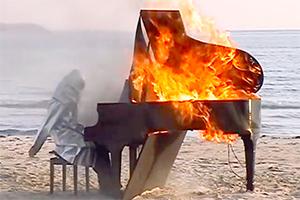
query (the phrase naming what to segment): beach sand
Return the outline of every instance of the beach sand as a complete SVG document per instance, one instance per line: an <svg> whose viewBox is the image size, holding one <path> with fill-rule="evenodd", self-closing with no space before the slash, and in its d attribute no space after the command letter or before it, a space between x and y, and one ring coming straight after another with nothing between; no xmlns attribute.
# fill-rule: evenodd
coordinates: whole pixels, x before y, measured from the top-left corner
<svg viewBox="0 0 300 200"><path fill-rule="evenodd" d="M255 192L245 192L245 179L237 177L230 169L228 163L228 153L226 144L218 144L202 141L195 137L187 137L178 155L167 182L165 188L157 189L147 192L135 198L135 200L152 199L168 200L213 199L234 199L238 200L247 199L300 199L300 139L292 138L281 138L263 137L258 140L256 162ZM33 141L33 136L2 136L0 138L0 200L18 199L109 199L97 193L97 183L96 174L91 170L91 192L87 193L83 190L85 185L83 172L84 168L79 168L79 194L76 198L72 192L72 171L70 166L67 171L67 192L61 192L61 172L60 168L56 168L55 187L54 195L49 195L49 160L50 156L48 152L53 149L53 142L49 139L35 158L30 158L27 153ZM231 153L231 165L234 171L240 176L245 177L245 168L240 166L237 161ZM244 151L242 143L240 139L233 147L240 161L244 164ZM128 154L126 150L123 154L125 167L122 173L122 180L124 186L128 178Z"/></svg>

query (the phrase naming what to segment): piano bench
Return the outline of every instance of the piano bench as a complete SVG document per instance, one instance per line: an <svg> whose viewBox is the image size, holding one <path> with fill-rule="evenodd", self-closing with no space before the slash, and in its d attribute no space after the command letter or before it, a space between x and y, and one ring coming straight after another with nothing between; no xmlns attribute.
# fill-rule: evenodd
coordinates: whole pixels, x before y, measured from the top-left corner
<svg viewBox="0 0 300 200"><path fill-rule="evenodd" d="M54 188L54 166L57 165L61 165L62 167L62 191L66 191L66 169L67 165L69 165L73 166L73 180L74 190L74 194L77 195L77 191L78 171L78 166L76 165L74 165L68 162L62 158L55 152L51 151L53 152L48 152L55 155L55 157L50 158L50 194L53 194ZM86 188L86 192L89 192L89 167L85 167L85 178Z"/></svg>

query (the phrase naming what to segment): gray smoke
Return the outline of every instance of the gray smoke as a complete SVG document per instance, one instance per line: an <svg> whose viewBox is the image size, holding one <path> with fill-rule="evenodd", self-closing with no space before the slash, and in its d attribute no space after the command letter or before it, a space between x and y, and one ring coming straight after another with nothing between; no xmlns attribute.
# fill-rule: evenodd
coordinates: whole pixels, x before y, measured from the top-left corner
<svg viewBox="0 0 300 200"><path fill-rule="evenodd" d="M97 121L96 104L102 102L118 102L124 82L129 76L132 60L135 31L139 13L140 1L136 0L128 1L120 1L115 0L108 3L105 1L92 1L98 5L102 5L98 8L92 8L88 9L88 5L92 2L78 1L74 2L73 8L67 5L61 4L57 5L57 15L66 16L51 27L60 27L64 21L66 28L59 31L52 28L49 29L52 16L48 16L47 12L43 15L44 23L38 24L38 21L25 21L29 19L18 19L17 13L15 17L20 23L0 23L0 80L5 80L12 81L24 87L38 87L48 92L50 97L56 86L63 77L73 69L79 69L85 80L85 88L82 94L79 110L80 121L89 126ZM8 6L0 9L5 11L9 17L15 11ZM36 15L42 11L37 9L32 8L32 20L34 20ZM83 20L82 25L78 21L79 18ZM77 8L83 12L75 12ZM62 12L69 12L69 16ZM89 28L84 22L88 22ZM91 13L86 12L91 9ZM79 27L79 29L74 29L74 27ZM82 4L82 8L78 5Z"/></svg>

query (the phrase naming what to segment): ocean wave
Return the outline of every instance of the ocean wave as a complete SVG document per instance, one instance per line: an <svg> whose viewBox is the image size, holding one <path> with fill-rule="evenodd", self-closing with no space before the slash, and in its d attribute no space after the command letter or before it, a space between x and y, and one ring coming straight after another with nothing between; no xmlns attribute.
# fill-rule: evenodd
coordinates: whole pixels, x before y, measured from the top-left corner
<svg viewBox="0 0 300 200"><path fill-rule="evenodd" d="M5 130L0 130L0 134L3 135L11 136L12 135L34 135L36 134L38 130L36 129L25 130L13 129L3 129Z"/></svg>
<svg viewBox="0 0 300 200"><path fill-rule="evenodd" d="M10 103L6 102L0 103L0 107L9 108L47 108L49 104L50 101L48 100L43 100L39 101L28 101L16 102Z"/></svg>
<svg viewBox="0 0 300 200"><path fill-rule="evenodd" d="M280 105L276 104L278 105L274 104L263 104L262 107L262 109L274 109L272 110L281 109L300 109L300 106L296 105Z"/></svg>

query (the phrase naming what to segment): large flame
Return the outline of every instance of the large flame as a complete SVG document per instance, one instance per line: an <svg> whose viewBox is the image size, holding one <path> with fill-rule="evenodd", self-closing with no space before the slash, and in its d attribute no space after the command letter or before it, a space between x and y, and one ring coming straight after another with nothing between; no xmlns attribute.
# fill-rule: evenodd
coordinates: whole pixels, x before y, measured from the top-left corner
<svg viewBox="0 0 300 200"><path fill-rule="evenodd" d="M208 46L204 51L196 45L192 45L186 41L186 36L182 33L175 33L169 27L153 23L159 33L155 35L155 42L148 48L153 48L150 58L141 53L136 54L134 58L135 66L131 74L131 78L133 87L136 92L133 96L132 101L140 102L143 101L174 101L174 107L178 113L180 123L185 123L190 121L195 117L201 117L205 120L206 130L201 132L201 137L209 141L230 143L236 140L238 134L225 134L221 131L217 129L210 114L210 110L205 106L200 104L196 107L191 103L176 103L175 101L216 100L258 98L254 94L242 88L237 88L232 79L228 78L233 75L228 73L229 68L240 66L241 59L234 48L212 47L218 48L218 52ZM215 26L212 20L201 16L196 12L194 4L192 0L180 0L181 13L185 18L186 25L200 33L206 35L210 43L232 47L233 43L230 39L228 33L219 31ZM246 78L245 78L245 81L252 82ZM237 75L242 76L243 74Z"/></svg>

